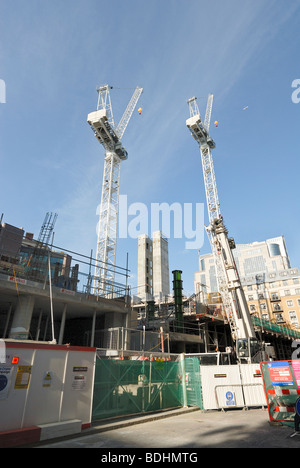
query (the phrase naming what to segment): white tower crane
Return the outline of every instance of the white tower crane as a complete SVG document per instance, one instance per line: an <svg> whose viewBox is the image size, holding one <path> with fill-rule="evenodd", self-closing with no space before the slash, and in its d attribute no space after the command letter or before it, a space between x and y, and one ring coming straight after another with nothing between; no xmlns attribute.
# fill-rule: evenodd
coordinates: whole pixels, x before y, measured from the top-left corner
<svg viewBox="0 0 300 468"><path fill-rule="evenodd" d="M233 340L237 342L237 355L240 361L251 362L255 353L260 359L259 352L259 347L250 314L232 252L235 247L234 239L228 237L228 232L224 224L221 214L212 155L212 151L215 147L215 143L209 134L210 123L213 100L213 95L209 94L204 124L202 121L195 97L190 98L188 102L190 113L190 118L186 120L186 124L192 135L199 145L200 149L209 219L209 224L206 229L210 242L215 262L218 285L227 318L230 325Z"/></svg>
<svg viewBox="0 0 300 468"><path fill-rule="evenodd" d="M118 221L120 172L121 161L128 159L128 154L126 150L122 145L121 140L138 101L143 91L141 87L136 88L128 105L117 127L115 127L109 89L113 89L106 84L98 88L98 101L97 110L89 114L87 120L100 144L105 148L105 158L98 230L97 248L95 268L94 283L95 294L113 297L114 290L115 264Z"/></svg>

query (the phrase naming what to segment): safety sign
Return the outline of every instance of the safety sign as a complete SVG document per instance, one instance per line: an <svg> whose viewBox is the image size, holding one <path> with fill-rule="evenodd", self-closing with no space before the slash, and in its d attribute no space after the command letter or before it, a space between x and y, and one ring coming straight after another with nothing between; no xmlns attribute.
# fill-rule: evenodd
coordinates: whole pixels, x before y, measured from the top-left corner
<svg viewBox="0 0 300 468"><path fill-rule="evenodd" d="M53 377L53 373L49 371L45 373L43 379L43 387L51 387Z"/></svg>
<svg viewBox="0 0 300 468"><path fill-rule="evenodd" d="M15 389L27 389L29 385L32 368L32 366L19 366L17 370L17 372L15 384Z"/></svg>
<svg viewBox="0 0 300 468"><path fill-rule="evenodd" d="M12 367L0 366L0 400L2 400L7 399L8 395L9 386L10 386Z"/></svg>
<svg viewBox="0 0 300 468"><path fill-rule="evenodd" d="M270 375L270 378L273 386L293 386L294 384L288 361L282 361L278 362L272 362L268 363L268 367Z"/></svg>
<svg viewBox="0 0 300 468"><path fill-rule="evenodd" d="M82 390L85 388L86 384L86 376L84 375L76 375L73 377L72 388L74 390Z"/></svg>
<svg viewBox="0 0 300 468"><path fill-rule="evenodd" d="M231 392L229 390L226 394L226 405L229 406L235 406L234 394Z"/></svg>
<svg viewBox="0 0 300 468"><path fill-rule="evenodd" d="M292 362L292 366L296 382L298 388L300 388L300 360L293 360Z"/></svg>

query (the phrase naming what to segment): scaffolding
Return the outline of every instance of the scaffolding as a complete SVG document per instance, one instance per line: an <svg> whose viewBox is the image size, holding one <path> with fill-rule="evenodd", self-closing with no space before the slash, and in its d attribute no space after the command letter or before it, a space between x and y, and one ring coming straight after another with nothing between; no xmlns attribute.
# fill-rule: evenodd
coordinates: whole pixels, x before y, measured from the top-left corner
<svg viewBox="0 0 300 468"><path fill-rule="evenodd" d="M54 227L58 216L55 212L55 214L47 212L43 223L40 231L38 239L36 243L32 254L27 265L27 277L31 279L40 280L44 281L47 275L47 264L48 260L49 248L51 237L54 231Z"/></svg>

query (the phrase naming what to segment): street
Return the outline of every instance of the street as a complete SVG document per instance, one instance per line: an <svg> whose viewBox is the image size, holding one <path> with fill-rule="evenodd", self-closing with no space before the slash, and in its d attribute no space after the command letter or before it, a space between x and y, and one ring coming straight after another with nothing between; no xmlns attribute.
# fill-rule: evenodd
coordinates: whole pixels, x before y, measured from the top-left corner
<svg viewBox="0 0 300 468"><path fill-rule="evenodd" d="M156 448L180 449L185 448L189 449L204 448L300 448L300 435L290 438L294 431L292 427L270 424L268 410L258 409L249 410L209 411L191 411L172 416L145 422L137 421L126 426L113 428L103 431L99 426L99 433L95 426L90 430L85 431L87 435L57 441L40 443L37 447L46 448L88 448L107 449L122 448L126 449L133 448L137 449Z"/></svg>

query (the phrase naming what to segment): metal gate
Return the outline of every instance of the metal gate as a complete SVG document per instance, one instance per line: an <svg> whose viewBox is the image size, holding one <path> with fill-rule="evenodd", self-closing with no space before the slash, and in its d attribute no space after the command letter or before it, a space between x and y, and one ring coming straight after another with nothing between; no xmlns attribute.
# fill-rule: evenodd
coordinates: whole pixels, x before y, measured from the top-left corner
<svg viewBox="0 0 300 468"><path fill-rule="evenodd" d="M236 407L266 406L266 400L261 372L259 364L246 364L242 365L216 366L200 366L201 379L202 383L203 401L203 408L206 410L230 408Z"/></svg>
<svg viewBox="0 0 300 468"><path fill-rule="evenodd" d="M143 413L184 406L197 406L202 407L201 388L200 381L199 362L196 358L174 361L167 361L162 359L148 360L122 360L102 359L98 358L96 362L93 405L92 419L95 420L137 413Z"/></svg>
<svg viewBox="0 0 300 468"><path fill-rule="evenodd" d="M95 377L92 420L100 419L136 413L143 413L163 409L182 406L182 385L180 377L181 369L181 362L158 360L151 361L139 360L119 360L97 359Z"/></svg>

